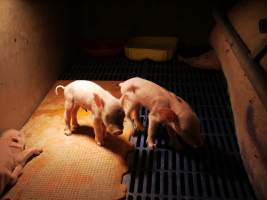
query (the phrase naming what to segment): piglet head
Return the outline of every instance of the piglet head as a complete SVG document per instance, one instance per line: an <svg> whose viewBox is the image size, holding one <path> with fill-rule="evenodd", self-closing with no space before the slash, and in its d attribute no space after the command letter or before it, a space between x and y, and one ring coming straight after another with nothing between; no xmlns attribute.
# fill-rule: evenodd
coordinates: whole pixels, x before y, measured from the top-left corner
<svg viewBox="0 0 267 200"><path fill-rule="evenodd" d="M123 109L118 99L106 99L106 101L105 101L98 96L99 95L94 94L94 100L97 107L99 113L101 113L102 120L106 128L106 131L113 135L119 135L123 133L123 125L125 114Z"/></svg>
<svg viewBox="0 0 267 200"><path fill-rule="evenodd" d="M113 135L119 135L123 133L123 125L125 114L123 108L119 105L115 106L114 104L109 111L104 117L104 120L103 120L106 127L107 132L111 133Z"/></svg>
<svg viewBox="0 0 267 200"><path fill-rule="evenodd" d="M202 145L203 145L203 138L200 133L201 131L199 119L193 113L188 117L186 121L181 121L174 111L168 108L163 108L158 111L160 121L171 127L173 131L181 137L184 142L194 148L196 148ZM186 126L184 125L186 128L181 128L181 124L186 124L184 123L188 124Z"/></svg>
<svg viewBox="0 0 267 200"><path fill-rule="evenodd" d="M179 135L180 135L184 142L185 142L192 147L195 148L202 146L204 142L203 138L201 134L201 128L200 123L197 117L196 116L192 116L190 120L190 125L182 131L181 131Z"/></svg>

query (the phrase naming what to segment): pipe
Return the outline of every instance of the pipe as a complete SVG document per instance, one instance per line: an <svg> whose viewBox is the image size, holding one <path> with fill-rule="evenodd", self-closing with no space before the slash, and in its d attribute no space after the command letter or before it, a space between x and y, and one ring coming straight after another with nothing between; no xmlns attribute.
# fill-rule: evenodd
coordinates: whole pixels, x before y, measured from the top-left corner
<svg viewBox="0 0 267 200"><path fill-rule="evenodd" d="M213 15L218 25L219 23L223 29L226 39L238 60L240 64L240 65L246 74L251 84L254 88L260 99L266 110L267 110L267 77L266 73L262 67L255 63L249 49L247 47L240 37L227 17L219 13L217 9L213 10Z"/></svg>

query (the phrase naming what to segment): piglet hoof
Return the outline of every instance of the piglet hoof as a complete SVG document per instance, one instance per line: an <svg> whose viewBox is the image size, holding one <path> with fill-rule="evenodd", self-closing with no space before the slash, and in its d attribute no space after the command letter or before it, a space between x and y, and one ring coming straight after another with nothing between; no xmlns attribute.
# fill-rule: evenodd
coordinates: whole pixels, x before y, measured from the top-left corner
<svg viewBox="0 0 267 200"><path fill-rule="evenodd" d="M71 130L67 129L66 128L64 132L66 136L70 136L71 134Z"/></svg>
<svg viewBox="0 0 267 200"><path fill-rule="evenodd" d="M39 155L44 151L40 148L37 148L39 149L36 149L34 153L37 157Z"/></svg>
<svg viewBox="0 0 267 200"><path fill-rule="evenodd" d="M156 148L156 144L152 143L148 143L148 148L151 150L155 150Z"/></svg>
<svg viewBox="0 0 267 200"><path fill-rule="evenodd" d="M102 146L102 143L100 142L96 142L97 145Z"/></svg>

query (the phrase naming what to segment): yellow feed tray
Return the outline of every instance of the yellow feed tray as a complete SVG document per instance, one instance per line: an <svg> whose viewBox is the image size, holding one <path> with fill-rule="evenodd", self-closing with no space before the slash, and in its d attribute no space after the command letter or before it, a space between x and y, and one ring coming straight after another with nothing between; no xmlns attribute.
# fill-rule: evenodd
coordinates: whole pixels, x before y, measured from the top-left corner
<svg viewBox="0 0 267 200"><path fill-rule="evenodd" d="M178 38L174 37L136 37L130 40L129 40L125 47L125 51L126 57L132 60L136 60L138 61L146 59L149 59L155 61L160 61L158 62L170 60L173 56L176 50L176 46L178 41Z"/></svg>

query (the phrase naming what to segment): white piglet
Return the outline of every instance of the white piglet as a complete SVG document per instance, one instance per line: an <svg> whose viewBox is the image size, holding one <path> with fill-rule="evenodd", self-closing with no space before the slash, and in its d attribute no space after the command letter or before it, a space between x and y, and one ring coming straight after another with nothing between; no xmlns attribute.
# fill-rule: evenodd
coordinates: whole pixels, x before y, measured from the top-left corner
<svg viewBox="0 0 267 200"><path fill-rule="evenodd" d="M56 87L55 91L57 95L58 94L57 90L60 88L64 89L65 105L65 111L64 115L65 123L65 134L70 136L71 132L71 118L72 120L72 125L75 127L79 126L77 119L77 114L79 107L92 111L94 134L95 132L95 140L98 145L102 145L104 140L105 135L106 131L113 135L119 135L123 133L123 123L125 115L122 107L119 100L113 96L107 91L94 82L83 80L78 80L73 82L64 87L60 85Z"/></svg>
<svg viewBox="0 0 267 200"><path fill-rule="evenodd" d="M200 122L197 116L188 104L184 100L179 97L156 84L150 81L137 77L125 81L119 84L121 91L122 95L120 99L125 111L126 119L132 124L131 131L133 134L135 130L144 130L140 121L138 117L138 112L141 105L148 109L150 112L148 117L149 121L148 130L147 144L150 149L154 149L156 146L154 137L156 125L160 123L165 124L167 128L172 144L180 146L179 142L177 141L176 136L179 135L184 142L193 147L197 147L203 144L203 139L200 133Z"/></svg>
<svg viewBox="0 0 267 200"><path fill-rule="evenodd" d="M0 134L0 198L3 193L7 187L10 187L14 185L17 181L19 177L23 172L23 169L27 162L34 156L38 156L42 151L42 149L38 148L30 148L25 150L25 137L24 133L14 129L9 129Z"/></svg>

